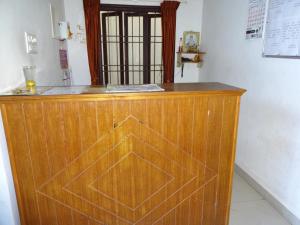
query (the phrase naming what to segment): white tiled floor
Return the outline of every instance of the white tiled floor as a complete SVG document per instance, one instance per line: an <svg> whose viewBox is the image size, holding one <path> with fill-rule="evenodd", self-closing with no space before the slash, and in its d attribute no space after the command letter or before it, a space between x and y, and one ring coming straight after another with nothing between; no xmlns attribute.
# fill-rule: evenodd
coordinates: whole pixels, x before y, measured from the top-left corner
<svg viewBox="0 0 300 225"><path fill-rule="evenodd" d="M290 225L269 203L242 179L239 175L235 174L234 176L231 211L230 220L230 225Z"/></svg>

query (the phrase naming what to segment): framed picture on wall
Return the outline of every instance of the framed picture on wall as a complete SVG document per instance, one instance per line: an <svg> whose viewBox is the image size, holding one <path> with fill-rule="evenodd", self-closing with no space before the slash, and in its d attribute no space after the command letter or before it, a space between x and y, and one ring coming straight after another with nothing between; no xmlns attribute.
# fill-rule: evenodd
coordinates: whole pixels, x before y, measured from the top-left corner
<svg viewBox="0 0 300 225"><path fill-rule="evenodd" d="M189 53L197 53L199 51L200 39L200 32L186 31L183 35L183 51Z"/></svg>

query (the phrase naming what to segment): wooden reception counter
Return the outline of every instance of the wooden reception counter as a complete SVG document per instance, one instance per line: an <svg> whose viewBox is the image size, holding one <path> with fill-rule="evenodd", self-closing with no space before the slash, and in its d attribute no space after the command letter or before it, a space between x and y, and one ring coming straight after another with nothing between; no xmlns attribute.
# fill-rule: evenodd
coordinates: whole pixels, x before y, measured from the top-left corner
<svg viewBox="0 0 300 225"><path fill-rule="evenodd" d="M9 151L21 221L23 225L183 225L224 225L228 224L240 98L245 90L217 83L201 83L197 84L183 84L165 85L166 92L107 94L100 88L87 88L85 94L41 96L1 96L0 102Z"/></svg>

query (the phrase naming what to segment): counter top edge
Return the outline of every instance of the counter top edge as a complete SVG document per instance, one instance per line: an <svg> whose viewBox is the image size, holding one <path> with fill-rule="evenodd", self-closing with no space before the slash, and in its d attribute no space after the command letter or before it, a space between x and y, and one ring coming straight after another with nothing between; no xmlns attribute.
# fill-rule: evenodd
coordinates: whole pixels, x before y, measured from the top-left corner
<svg viewBox="0 0 300 225"><path fill-rule="evenodd" d="M86 87L89 91L79 94L53 95L2 95L2 97L0 93L0 103L10 101L16 101L39 100L55 100L74 99L74 100L110 98L132 98L151 97L155 97L159 96L163 97L165 96L192 95L230 95L239 96L243 95L246 91L245 89L239 88L221 83L213 82L210 83L185 83L165 84L159 85L166 90L165 91L159 92L143 92L121 93L108 93L103 91L103 86L80 86L82 87Z"/></svg>

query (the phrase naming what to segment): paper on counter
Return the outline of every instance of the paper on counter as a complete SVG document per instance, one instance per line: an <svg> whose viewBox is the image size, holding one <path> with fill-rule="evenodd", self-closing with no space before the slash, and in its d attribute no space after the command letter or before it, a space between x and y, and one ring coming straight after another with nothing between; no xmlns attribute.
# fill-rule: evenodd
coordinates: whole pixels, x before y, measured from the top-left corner
<svg viewBox="0 0 300 225"><path fill-rule="evenodd" d="M154 92L165 91L165 90L156 84L149 84L145 85L108 85L107 88L106 92L116 93L135 92Z"/></svg>
<svg viewBox="0 0 300 225"><path fill-rule="evenodd" d="M54 87L49 90L46 91L42 94L45 95L70 95L79 94L83 93L86 89L86 87L84 86L80 86L76 87Z"/></svg>

